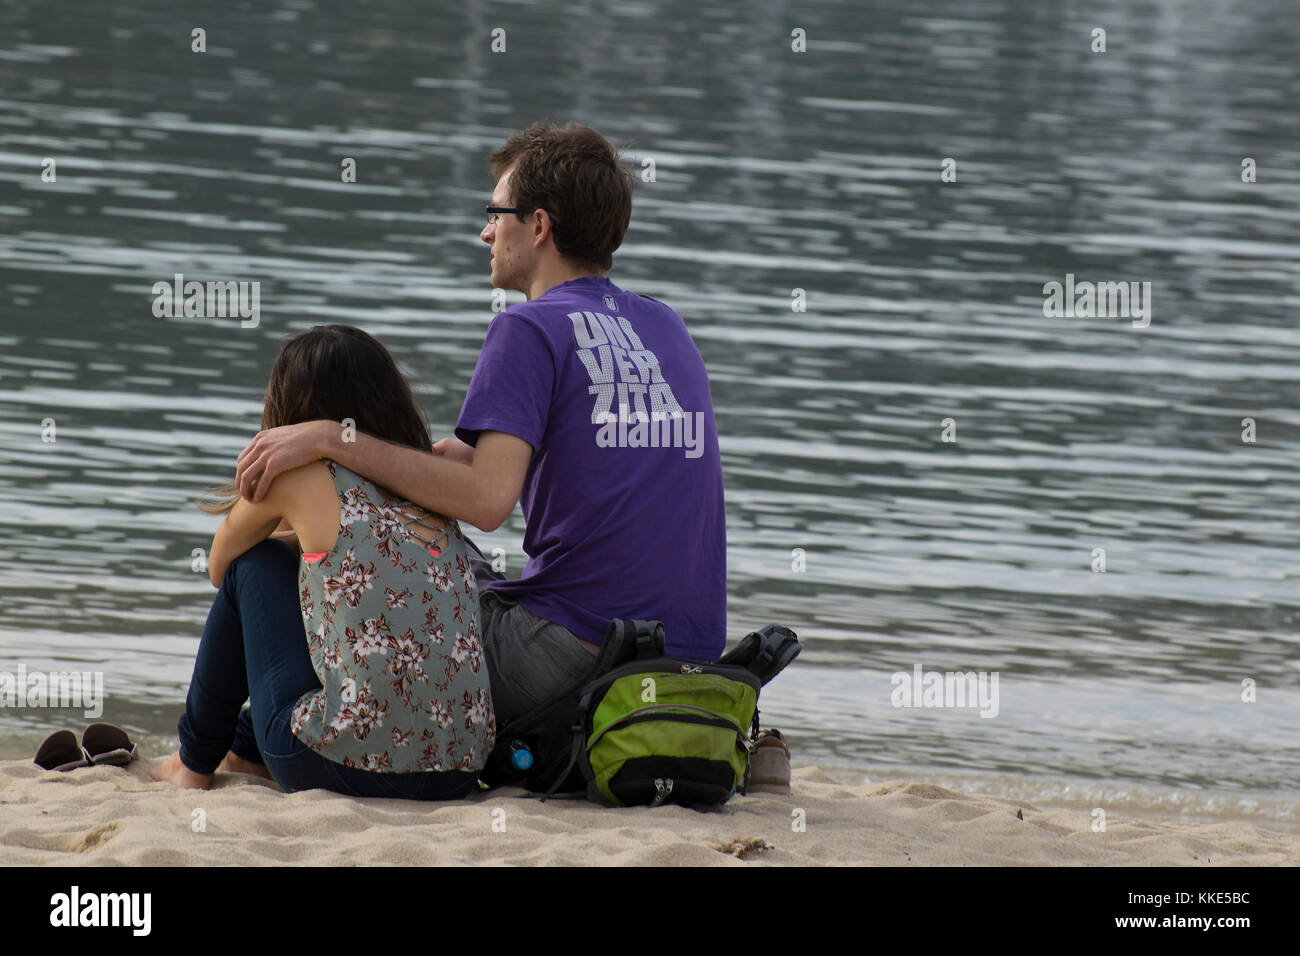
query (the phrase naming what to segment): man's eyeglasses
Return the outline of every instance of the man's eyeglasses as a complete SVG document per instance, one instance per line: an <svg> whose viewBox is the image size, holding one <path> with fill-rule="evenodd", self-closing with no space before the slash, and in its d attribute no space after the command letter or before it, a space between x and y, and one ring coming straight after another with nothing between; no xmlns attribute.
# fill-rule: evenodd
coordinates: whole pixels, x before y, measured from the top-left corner
<svg viewBox="0 0 1300 956"><path fill-rule="evenodd" d="M502 207L486 205L486 218L489 225L494 224L497 222L501 214L512 213L521 214L525 212L532 212L511 207Z"/></svg>

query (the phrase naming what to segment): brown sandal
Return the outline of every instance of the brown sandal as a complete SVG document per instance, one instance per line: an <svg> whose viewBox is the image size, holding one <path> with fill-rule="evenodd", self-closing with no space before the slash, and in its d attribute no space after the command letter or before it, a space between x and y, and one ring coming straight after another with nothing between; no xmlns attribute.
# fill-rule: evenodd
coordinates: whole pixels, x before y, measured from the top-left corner
<svg viewBox="0 0 1300 956"><path fill-rule="evenodd" d="M132 743L125 731L113 725L105 723L95 723L86 728L82 737L82 747L92 765L125 766L138 758L138 746Z"/></svg>
<svg viewBox="0 0 1300 956"><path fill-rule="evenodd" d="M75 734L68 730L61 730L49 736L39 747L34 760L35 764L48 771L64 772L91 765L90 756L78 742Z"/></svg>

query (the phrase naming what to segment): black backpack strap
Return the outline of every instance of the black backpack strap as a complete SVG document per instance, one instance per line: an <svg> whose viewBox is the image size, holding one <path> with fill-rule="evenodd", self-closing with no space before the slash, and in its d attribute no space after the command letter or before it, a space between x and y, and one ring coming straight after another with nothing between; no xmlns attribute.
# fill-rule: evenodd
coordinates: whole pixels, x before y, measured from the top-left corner
<svg viewBox="0 0 1300 956"><path fill-rule="evenodd" d="M576 706L568 729L571 736L569 758L565 766L554 779L542 799L552 796L579 763L586 744L586 719L591 706L594 690L589 688L591 682L619 666L632 660L655 659L664 657L665 627L660 621L614 619L610 623L601 652L582 686L586 688Z"/></svg>
<svg viewBox="0 0 1300 956"><path fill-rule="evenodd" d="M746 667L757 676L763 684L767 684L802 652L802 645L797 636L792 630L779 625L769 624L745 637L738 646L718 660L718 664Z"/></svg>
<svg viewBox="0 0 1300 956"><path fill-rule="evenodd" d="M591 702L592 693L590 690L583 694L574 710L571 724L569 730L572 739L568 761L564 767L555 777L551 785L541 798L543 802L554 794L563 781L567 779L577 765L582 755L586 739L585 717Z"/></svg>
<svg viewBox="0 0 1300 956"><path fill-rule="evenodd" d="M548 721L560 706L571 699L585 686L597 677L636 657L635 630L630 626L634 623L619 618L610 622L604 642L588 669L582 676L527 712L514 718L498 729L498 738L503 739L510 736L524 736L533 732Z"/></svg>
<svg viewBox="0 0 1300 956"><path fill-rule="evenodd" d="M665 657L665 629L663 623L656 621L636 620L630 622L635 643L635 659L640 660L647 660Z"/></svg>
<svg viewBox="0 0 1300 956"><path fill-rule="evenodd" d="M575 704L586 686L610 670L637 658L639 623L625 619L610 620L604 642L585 673L573 682L562 688L532 709L511 719L498 728L495 755L515 739L524 739L532 745L546 744L546 752L534 752L538 761L528 775L530 780L540 780L550 796L568 776L576 762L576 755L570 754L562 772L552 776L566 758L563 752L552 752L547 744L557 732L574 735L576 752L580 754L583 737L580 725L585 715L583 707L574 713ZM662 625L656 624L662 634Z"/></svg>

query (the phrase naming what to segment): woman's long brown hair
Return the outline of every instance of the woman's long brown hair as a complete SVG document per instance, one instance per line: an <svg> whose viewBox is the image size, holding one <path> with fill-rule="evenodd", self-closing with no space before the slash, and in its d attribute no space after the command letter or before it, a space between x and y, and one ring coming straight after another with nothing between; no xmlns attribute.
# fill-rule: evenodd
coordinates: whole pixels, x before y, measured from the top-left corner
<svg viewBox="0 0 1300 956"><path fill-rule="evenodd" d="M271 370L262 420L262 430L319 419L338 421L353 419L356 430L384 440L432 454L428 427L408 384L389 352L380 342L360 329L340 324L314 327L291 338L281 349ZM207 499L197 502L201 510L213 514L227 513L240 497L233 481L209 491Z"/></svg>

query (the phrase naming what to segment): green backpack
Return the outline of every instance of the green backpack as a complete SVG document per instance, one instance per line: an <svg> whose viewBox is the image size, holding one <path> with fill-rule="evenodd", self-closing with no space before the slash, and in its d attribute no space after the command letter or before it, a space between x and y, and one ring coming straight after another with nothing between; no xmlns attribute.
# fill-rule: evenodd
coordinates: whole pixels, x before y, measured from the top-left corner
<svg viewBox="0 0 1300 956"><path fill-rule="evenodd" d="M525 778L529 789L547 794L584 794L590 799L614 806L677 804L693 806L722 805L735 791L747 792L750 754L757 731L759 690L803 649L793 632L773 624L747 637L735 650L713 664L668 657L664 650L664 627L657 621L612 620L600 655L582 682L499 730L497 748L483 777L488 784L512 782L507 760L512 748L525 747L537 758Z"/></svg>

